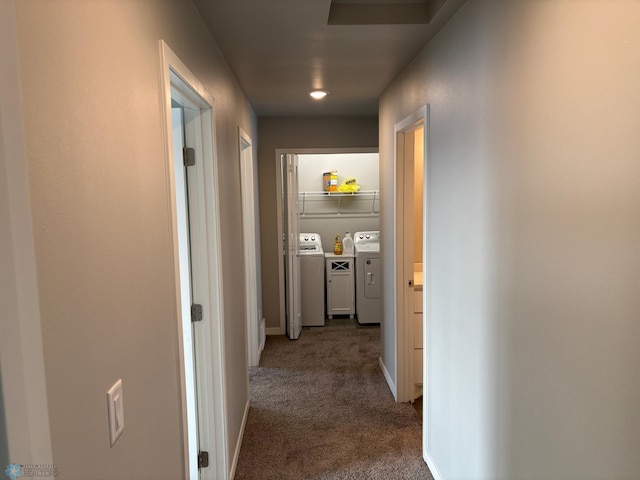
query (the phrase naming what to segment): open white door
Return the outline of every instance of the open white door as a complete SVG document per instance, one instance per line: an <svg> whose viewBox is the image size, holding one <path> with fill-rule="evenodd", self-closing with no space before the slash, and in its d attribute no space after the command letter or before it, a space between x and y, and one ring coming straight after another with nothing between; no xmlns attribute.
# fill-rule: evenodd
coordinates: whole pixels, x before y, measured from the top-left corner
<svg viewBox="0 0 640 480"><path fill-rule="evenodd" d="M190 322L190 307L192 303L192 286L189 220L188 187L186 172L182 159L182 153L185 139L183 107L178 108L172 108L173 154L175 186L176 222L179 263L180 300L179 304L182 311L183 322L182 327L183 343L185 395L185 406L187 418L188 432L187 442L189 451L188 457L190 463L189 467L191 474L195 475L197 471L198 440L195 368L196 359L193 350L193 333Z"/></svg>
<svg viewBox="0 0 640 480"><path fill-rule="evenodd" d="M299 237L298 214L298 156L294 154L286 154L287 211L287 277L287 303L288 335L291 340L295 340L299 337L302 328L301 307L300 272Z"/></svg>

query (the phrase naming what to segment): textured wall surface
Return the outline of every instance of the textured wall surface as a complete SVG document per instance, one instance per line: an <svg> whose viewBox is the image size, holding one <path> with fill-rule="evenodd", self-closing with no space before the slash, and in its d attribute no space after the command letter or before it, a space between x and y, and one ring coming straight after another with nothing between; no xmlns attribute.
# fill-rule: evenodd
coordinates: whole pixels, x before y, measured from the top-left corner
<svg viewBox="0 0 640 480"><path fill-rule="evenodd" d="M17 3L17 28L38 279L40 294L45 364L54 462L60 465L62 478L123 478L174 479L183 477L182 435L168 186L161 104L159 39L164 39L215 99L215 125L220 181L225 321L228 448L233 452L239 435L244 408L248 399L245 338L244 275L242 266L242 235L239 169L238 124L256 139L257 119L192 3L166 0L76 2L27 0ZM123 379L126 429L114 448L110 448L104 392L119 378Z"/></svg>
<svg viewBox="0 0 640 480"><path fill-rule="evenodd" d="M25 146L15 25L15 2L11 0L0 1L0 332L0 445L0 464L3 468L10 463L30 464L38 462L51 464L51 449L38 296L37 282Z"/></svg>
<svg viewBox="0 0 640 480"><path fill-rule="evenodd" d="M640 283L640 136L636 133L640 122L640 5L635 1L469 1L382 96L380 107L381 189L393 190L393 126L428 102L431 114L428 176L428 301L426 451L444 479L606 478L633 479L640 470L638 418L640 401L639 353ZM384 196L381 224L385 240L393 236L392 196ZM383 331L385 364L395 363L395 336ZM383 243L384 273L392 271L393 243ZM391 290L385 290L385 328L392 324Z"/></svg>

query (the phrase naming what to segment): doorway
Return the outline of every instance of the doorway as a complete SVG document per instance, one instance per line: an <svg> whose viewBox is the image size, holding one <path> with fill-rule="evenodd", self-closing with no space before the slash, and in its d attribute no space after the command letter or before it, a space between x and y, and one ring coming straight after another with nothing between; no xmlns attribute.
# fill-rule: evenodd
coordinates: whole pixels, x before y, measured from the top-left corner
<svg viewBox="0 0 640 480"><path fill-rule="evenodd" d="M280 327L276 333L272 329L269 334L287 334L292 338L298 338L304 319L299 319L300 305L299 293L300 281L299 232L313 232L320 235L324 252L333 252L334 234L379 229L379 203L378 148L350 148L346 149L314 149L276 150L276 157L278 200L278 228L279 248L283 260L279 262L280 296ZM357 194L341 196L340 192L334 192L329 196L323 189L323 173L337 168L339 182L353 176L362 188ZM298 322L290 322L289 318L294 319Z"/></svg>
<svg viewBox="0 0 640 480"><path fill-rule="evenodd" d="M424 378L424 340L425 334L424 323L427 304L426 293L426 238L427 225L426 218L426 177L428 105L421 109L397 124L395 128L396 144L395 168L396 172L396 304L397 346L397 402L413 401L423 396Z"/></svg>
<svg viewBox="0 0 640 480"><path fill-rule="evenodd" d="M215 171L217 167L213 137L213 103L197 79L165 43L161 41L163 101L166 133L166 152L171 216L177 332L178 371L180 375L185 479L207 479L226 478L229 470L225 433L225 388L223 371L221 265L218 188Z"/></svg>

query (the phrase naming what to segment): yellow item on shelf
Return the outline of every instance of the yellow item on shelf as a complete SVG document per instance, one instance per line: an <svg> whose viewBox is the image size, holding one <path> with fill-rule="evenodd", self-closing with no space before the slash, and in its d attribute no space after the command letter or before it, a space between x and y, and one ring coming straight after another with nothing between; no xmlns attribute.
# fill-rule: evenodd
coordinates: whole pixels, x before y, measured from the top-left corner
<svg viewBox="0 0 640 480"><path fill-rule="evenodd" d="M358 192L360 189L360 185L357 184L355 178L351 177L343 181L341 185L338 187L338 191L348 193Z"/></svg>

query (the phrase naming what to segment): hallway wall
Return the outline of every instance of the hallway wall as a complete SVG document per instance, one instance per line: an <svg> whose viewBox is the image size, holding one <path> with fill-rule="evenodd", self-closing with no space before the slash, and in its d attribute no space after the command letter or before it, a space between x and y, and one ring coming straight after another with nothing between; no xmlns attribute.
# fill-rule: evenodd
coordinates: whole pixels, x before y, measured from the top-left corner
<svg viewBox="0 0 640 480"><path fill-rule="evenodd" d="M41 332L33 235L26 160L15 25L15 0L2 0L0 4L0 333L0 468L5 468L14 458L28 464L37 462L51 463L51 447Z"/></svg>
<svg viewBox="0 0 640 480"><path fill-rule="evenodd" d="M640 442L640 389L638 341L640 337L640 257L638 247L640 236L640 55L640 6L637 1L495 1L469 0L383 95L380 104L381 189L393 192L393 126L428 102L431 108L429 159L427 177L428 213L428 295L426 455L441 479L528 479L533 478L636 479L640 464L636 451ZM385 283L384 362L395 366L392 299L393 284ZM382 207L382 233L387 240L393 238L393 197L385 195ZM383 242L385 278L391 273L395 244Z"/></svg>
<svg viewBox="0 0 640 480"><path fill-rule="evenodd" d="M282 255L278 250L277 211L277 186L276 182L278 167L276 160L276 149L343 148L378 147L378 118L374 116L356 117L339 117L260 117L258 150L262 270L263 308L267 328L277 329L280 324L280 310L279 301L281 293L279 288L278 267Z"/></svg>
<svg viewBox="0 0 640 480"><path fill-rule="evenodd" d="M219 161L223 264L228 449L232 456L240 435L244 410L248 403L244 289L242 237L238 125L257 139L257 118L192 3L169 0L122 1L94 0L90 2L23 0L17 3L17 34L34 233L53 459L60 466L61 479L102 478L173 479L183 478L182 415L180 400L167 161L164 151L164 127L161 107L159 39L164 39L215 99L217 157ZM123 379L126 429L114 447L110 449L105 391L119 378Z"/></svg>

